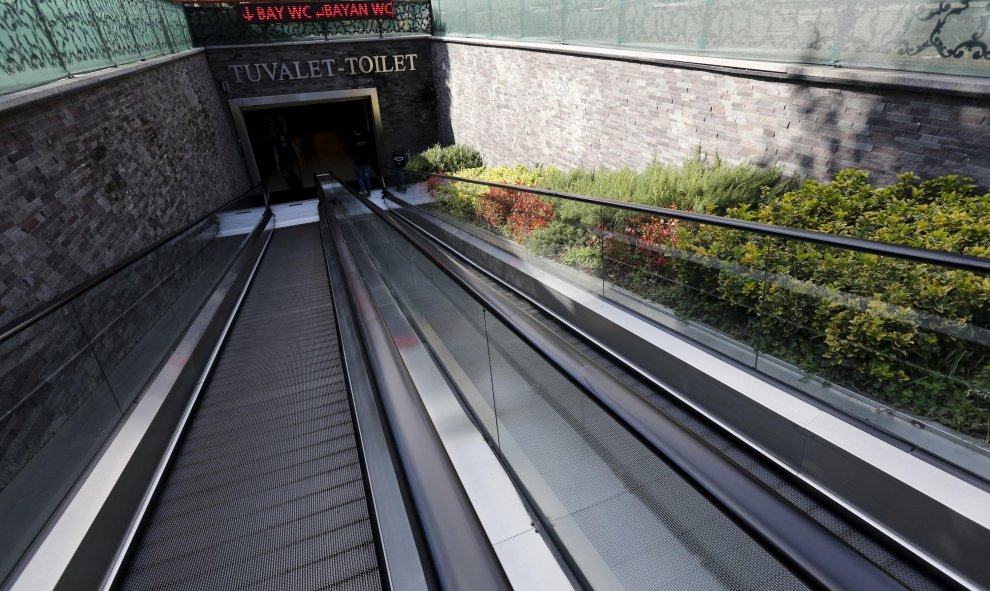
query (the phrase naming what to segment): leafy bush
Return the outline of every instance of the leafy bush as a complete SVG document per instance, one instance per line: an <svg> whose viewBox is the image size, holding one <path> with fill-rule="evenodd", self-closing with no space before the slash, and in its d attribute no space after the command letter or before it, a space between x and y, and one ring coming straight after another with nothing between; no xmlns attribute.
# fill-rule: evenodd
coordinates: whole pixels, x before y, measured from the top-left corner
<svg viewBox="0 0 990 591"><path fill-rule="evenodd" d="M737 326L753 327L752 318L759 316L757 328L748 340L760 343L760 349L828 380L858 390L917 415L928 417L969 434L990 438L990 401L978 394L990 390L990 278L902 260L800 242L758 238L738 231L693 225L682 232L682 248L723 264L716 278L684 267L678 279L713 294L712 306L727 301L736 307ZM986 257L990 254L990 194L980 195L969 181L952 176L922 182L912 174L902 175L895 185L872 188L866 172L851 170L840 172L833 183L807 181L799 190L770 199L757 209L738 207L728 213L741 219Z"/></svg>
<svg viewBox="0 0 990 591"><path fill-rule="evenodd" d="M512 206L507 222L510 233L516 240L523 241L529 237L533 231L545 228L554 220L555 216L554 202L542 198L534 194L512 191L508 191L512 198ZM505 189L491 188L489 194L505 192Z"/></svg>
<svg viewBox="0 0 990 591"><path fill-rule="evenodd" d="M484 193L478 198L477 209L477 213L487 224L496 228L500 228L507 225L509 217L511 213L515 196L514 192L501 189L496 190L489 190Z"/></svg>
<svg viewBox="0 0 990 591"><path fill-rule="evenodd" d="M521 165L515 166L479 167L459 171L457 176L470 179L491 182L495 182L530 187L543 187L545 174L556 170L549 168L531 168ZM463 190L468 190L475 187L484 190L480 186L467 183L459 183Z"/></svg>
<svg viewBox="0 0 990 591"><path fill-rule="evenodd" d="M587 235L584 231L574 226L557 221L553 221L543 228L535 229L530 235L527 244L534 254L550 258L557 258L576 245L580 245Z"/></svg>
<svg viewBox="0 0 990 591"><path fill-rule="evenodd" d="M523 241L534 231L545 228L555 218L554 203L533 194L507 189L492 187L479 197L477 203L477 214L489 225L502 231L516 240Z"/></svg>
<svg viewBox="0 0 990 591"><path fill-rule="evenodd" d="M700 151L679 166L653 163L640 172L624 169L610 171L578 169L568 172L547 168L543 173L541 186L553 190L657 206L676 205L680 208L722 214L729 208L745 204L753 207L764 199L775 197L798 187L798 179L784 174L779 168L765 168L747 164L729 165L717 157L710 159Z"/></svg>
<svg viewBox="0 0 990 591"><path fill-rule="evenodd" d="M568 265L573 266L591 273L596 274L600 271L602 264L600 253L600 249L592 243L575 247L567 250L561 256L561 262Z"/></svg>
<svg viewBox="0 0 990 591"><path fill-rule="evenodd" d="M483 161L479 152L475 149L468 146L458 144L442 147L438 144L412 157L406 168L413 172L431 172L436 173L443 172L454 173L466 169L477 168L483 166Z"/></svg>
<svg viewBox="0 0 990 591"><path fill-rule="evenodd" d="M489 193L489 187L471 183L451 181L445 181L435 189L431 188L431 192L437 200L437 204L446 211L460 218L474 222L479 216L483 219L488 215L495 215L496 211L490 211L494 204L490 202L484 203L480 201L481 197ZM521 166L513 167L480 167L458 171L456 176L477 180L524 186L539 187L541 176L541 169L534 170ZM504 220L489 223L489 225L500 226L507 222L510 211L506 210ZM482 212L483 207L486 211Z"/></svg>
<svg viewBox="0 0 990 591"><path fill-rule="evenodd" d="M837 174L834 182L824 183L808 179L798 191L768 199L759 209L739 208L728 211L732 217L791 227L808 229L884 242L986 257L990 257L990 194L982 195L974 184L967 179L956 176L944 176L923 182L913 173L901 174L897 183L887 187L874 188L869 182L869 173L850 169Z"/></svg>
<svg viewBox="0 0 990 591"><path fill-rule="evenodd" d="M427 159L421 154L416 154L410 157L409 161L406 165L406 170L412 172L434 172L434 163Z"/></svg>

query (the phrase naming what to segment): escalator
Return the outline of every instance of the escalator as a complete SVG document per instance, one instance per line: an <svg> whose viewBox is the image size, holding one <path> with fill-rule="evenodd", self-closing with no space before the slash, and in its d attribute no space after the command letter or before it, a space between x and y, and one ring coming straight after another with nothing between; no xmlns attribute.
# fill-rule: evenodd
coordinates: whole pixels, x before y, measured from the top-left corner
<svg viewBox="0 0 990 591"><path fill-rule="evenodd" d="M543 519L590 588L645 589L806 589L805 584L697 491L668 464L556 369L454 284L373 215L355 215L343 231L348 241L365 251L367 263L387 278L394 297L414 323L503 456L541 513Z"/></svg>
<svg viewBox="0 0 990 591"><path fill-rule="evenodd" d="M369 590L382 588L363 474L350 407L319 232L315 223L276 230L165 481L122 581L121 590L230 588L316 589L328 586Z"/></svg>
<svg viewBox="0 0 990 591"><path fill-rule="evenodd" d="M817 526L798 528L808 534L806 550L782 549L788 542L746 522L721 499L625 423L586 389L592 379L567 374L557 362L561 357L535 347L529 337L514 329L464 288L465 279L485 283L479 274L460 268L461 278L441 266L457 264L437 251L430 254L431 245L396 230L401 222L384 211L344 198L336 209L343 239L355 253L365 282L377 287L376 305L400 308L430 352L531 503L539 519L584 587L599 589L702 589L927 588L932 578L863 535L858 538L861 547L891 567L884 571ZM628 380L632 377L572 336L567 344L581 367L600 365ZM789 505L758 485L753 496L767 496L765 519L813 521L806 515L787 515ZM737 443L718 450L706 444L696 457L703 462L741 452ZM816 573L806 551L837 567L831 574ZM508 314L538 315L537 310L518 307ZM559 326L551 337L562 337ZM728 469L743 472L734 464ZM889 574L900 569L900 577Z"/></svg>
<svg viewBox="0 0 990 591"><path fill-rule="evenodd" d="M203 346L214 354L185 353L181 342L158 370L166 373L175 359L207 358L167 419L152 417L163 432L151 458L134 451L71 552L46 543L70 509L55 515L4 589L186 589L644 589L753 590L946 588L946 580L870 540L854 545L856 521L843 522L845 538L824 527L732 461L734 444L714 445L664 412L658 409L619 366L530 307L476 271L469 270L395 216L378 209L329 178L323 178L319 222L255 230L256 252L245 248L241 291L232 280L225 328ZM113 455L121 437L112 437L76 488L79 492ZM57 552L69 553L50 586L34 584ZM151 385L125 414L118 435L144 412ZM93 497L78 493L66 497L71 506Z"/></svg>

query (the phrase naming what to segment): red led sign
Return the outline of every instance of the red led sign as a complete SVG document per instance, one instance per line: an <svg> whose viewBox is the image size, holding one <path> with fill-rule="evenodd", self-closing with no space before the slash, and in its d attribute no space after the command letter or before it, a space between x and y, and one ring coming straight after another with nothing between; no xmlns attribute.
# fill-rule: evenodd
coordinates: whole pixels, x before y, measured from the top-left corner
<svg viewBox="0 0 990 591"><path fill-rule="evenodd" d="M390 20L395 19L394 1L358 1L326 2L302 2L243 4L235 7L242 21L253 24L262 23L281 23L379 19Z"/></svg>

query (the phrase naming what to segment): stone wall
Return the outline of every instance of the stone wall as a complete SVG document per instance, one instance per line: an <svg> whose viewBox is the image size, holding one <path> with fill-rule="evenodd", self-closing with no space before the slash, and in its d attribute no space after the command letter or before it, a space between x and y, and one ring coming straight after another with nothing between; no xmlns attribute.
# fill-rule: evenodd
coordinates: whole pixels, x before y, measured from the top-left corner
<svg viewBox="0 0 990 591"><path fill-rule="evenodd" d="M280 44L208 49L208 55L214 78L225 83L229 98L240 98L374 88L377 93L383 128L383 146L386 158L393 150L407 149L413 152L419 151L437 142L436 99L432 61L432 42L427 38L406 38L398 37L347 42ZM394 56L404 56L398 64ZM334 60L331 67L323 60ZM250 67L249 72L243 69L244 64ZM368 73L361 72L362 65Z"/></svg>
<svg viewBox="0 0 990 591"><path fill-rule="evenodd" d="M249 179L226 106L218 95L202 51L193 53L55 98L0 111L0 326L175 231L249 188Z"/></svg>
<svg viewBox="0 0 990 591"><path fill-rule="evenodd" d="M961 174L990 187L990 158L986 157L990 134L987 100L899 90L784 81L596 57L574 56L540 51L434 41L434 63L442 141L466 143L479 148L488 163L543 163L561 166L643 167L652 160L679 162L699 149L732 161L748 161L781 167L816 178L827 178L845 167L867 169L877 181L888 181L900 172L913 171L925 176Z"/></svg>

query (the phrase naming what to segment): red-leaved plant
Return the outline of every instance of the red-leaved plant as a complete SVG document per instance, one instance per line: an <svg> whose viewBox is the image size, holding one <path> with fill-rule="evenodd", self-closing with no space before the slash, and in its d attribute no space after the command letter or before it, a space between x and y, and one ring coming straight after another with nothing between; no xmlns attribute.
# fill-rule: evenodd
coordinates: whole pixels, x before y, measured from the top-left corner
<svg viewBox="0 0 990 591"><path fill-rule="evenodd" d="M493 227L500 228L506 224L512 211L512 207L516 192L510 190L498 188L492 188L478 198L477 211L478 215Z"/></svg>
<svg viewBox="0 0 990 591"><path fill-rule="evenodd" d="M528 238L533 231L547 227L555 218L554 202L541 200L537 195L526 193L516 193L513 198L511 211L507 219L510 232L515 239L520 241Z"/></svg>
<svg viewBox="0 0 990 591"><path fill-rule="evenodd" d="M666 263L666 258L663 254L666 246L676 247L678 242L679 220L652 216L640 216L630 220L638 239L638 254L650 266L658 269L664 267ZM676 205L671 205L670 208L676 209Z"/></svg>
<svg viewBox="0 0 990 591"><path fill-rule="evenodd" d="M445 179L432 176L427 177L427 188L431 196L439 186L445 186L450 182ZM447 174L441 171L439 174Z"/></svg>
<svg viewBox="0 0 990 591"><path fill-rule="evenodd" d="M517 240L525 240L534 230L544 228L555 219L555 210L553 202L541 200L537 195L502 188L494 187L478 198L477 214L490 225L497 228L506 228L511 236Z"/></svg>

